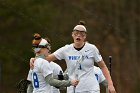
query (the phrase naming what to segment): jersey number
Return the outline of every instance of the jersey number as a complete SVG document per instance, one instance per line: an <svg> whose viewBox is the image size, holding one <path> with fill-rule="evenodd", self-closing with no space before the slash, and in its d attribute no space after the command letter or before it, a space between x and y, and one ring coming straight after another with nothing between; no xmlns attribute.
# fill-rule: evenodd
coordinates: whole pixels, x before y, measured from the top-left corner
<svg viewBox="0 0 140 93"><path fill-rule="evenodd" d="M33 75L33 80L34 82L33 83L35 88L39 88L39 83L37 74L34 72Z"/></svg>
<svg viewBox="0 0 140 93"><path fill-rule="evenodd" d="M98 74L95 74L96 79L98 80Z"/></svg>

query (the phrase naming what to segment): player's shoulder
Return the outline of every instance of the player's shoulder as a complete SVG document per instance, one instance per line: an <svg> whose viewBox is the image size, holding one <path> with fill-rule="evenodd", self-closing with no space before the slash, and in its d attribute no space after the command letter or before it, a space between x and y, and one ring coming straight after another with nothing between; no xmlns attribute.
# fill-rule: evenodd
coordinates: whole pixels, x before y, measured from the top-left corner
<svg viewBox="0 0 140 93"><path fill-rule="evenodd" d="M58 72L61 70L62 72L62 70L61 66L56 63L51 61L50 64L50 65L53 70L53 71Z"/></svg>
<svg viewBox="0 0 140 93"><path fill-rule="evenodd" d="M85 47L92 48L96 48L96 46L95 45L88 42L87 41L85 45L87 46Z"/></svg>
<svg viewBox="0 0 140 93"><path fill-rule="evenodd" d="M43 58L36 58L35 62L36 61L48 61Z"/></svg>
<svg viewBox="0 0 140 93"><path fill-rule="evenodd" d="M49 63L52 65L56 65L56 63L52 61Z"/></svg>
<svg viewBox="0 0 140 93"><path fill-rule="evenodd" d="M58 64L52 61L51 60L50 65L57 67L58 66L60 66Z"/></svg>
<svg viewBox="0 0 140 93"><path fill-rule="evenodd" d="M62 67L58 64L52 61L50 63L53 67L57 68L61 68Z"/></svg>
<svg viewBox="0 0 140 93"><path fill-rule="evenodd" d="M72 44L67 44L63 46L58 49L58 50L61 49L66 49L70 47L71 45Z"/></svg>
<svg viewBox="0 0 140 93"><path fill-rule="evenodd" d="M73 46L73 44L66 44L64 47L68 48Z"/></svg>
<svg viewBox="0 0 140 93"><path fill-rule="evenodd" d="M73 44L67 44L62 47L64 50L68 50L73 47Z"/></svg>
<svg viewBox="0 0 140 93"><path fill-rule="evenodd" d="M46 60L42 58L38 58L35 60L37 64L48 64L50 63Z"/></svg>

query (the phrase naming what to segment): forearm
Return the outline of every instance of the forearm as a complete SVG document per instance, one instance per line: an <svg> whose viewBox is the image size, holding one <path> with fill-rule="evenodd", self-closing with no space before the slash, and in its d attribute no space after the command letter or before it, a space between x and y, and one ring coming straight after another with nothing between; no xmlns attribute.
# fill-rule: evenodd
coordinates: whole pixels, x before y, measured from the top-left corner
<svg viewBox="0 0 140 93"><path fill-rule="evenodd" d="M52 74L49 75L45 77L46 82L50 84L51 86L60 87L66 87L71 85L71 81L67 80L58 80L53 78L52 75Z"/></svg>
<svg viewBox="0 0 140 93"><path fill-rule="evenodd" d="M104 75L108 82L107 92L110 93L116 93L112 80L108 69L103 60L100 62L98 62L98 64L102 71Z"/></svg>
<svg viewBox="0 0 140 93"><path fill-rule="evenodd" d="M101 69L104 75L108 82L108 85L113 85L113 83L109 72L107 67L106 66Z"/></svg>
<svg viewBox="0 0 140 93"><path fill-rule="evenodd" d="M46 60L50 62L58 59L53 55L55 54L51 54L47 56L46 59Z"/></svg>
<svg viewBox="0 0 140 93"><path fill-rule="evenodd" d="M113 85L113 83L108 69L103 60L100 62L98 62L98 64L102 71L104 75L108 82L108 85Z"/></svg>
<svg viewBox="0 0 140 93"><path fill-rule="evenodd" d="M32 84L29 84L27 89L27 93L32 93L33 92L33 88Z"/></svg>

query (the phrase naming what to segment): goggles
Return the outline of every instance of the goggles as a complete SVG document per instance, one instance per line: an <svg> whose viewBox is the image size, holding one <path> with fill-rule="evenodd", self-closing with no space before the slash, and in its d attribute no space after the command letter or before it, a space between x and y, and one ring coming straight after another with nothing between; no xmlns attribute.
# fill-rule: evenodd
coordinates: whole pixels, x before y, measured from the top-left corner
<svg viewBox="0 0 140 93"><path fill-rule="evenodd" d="M45 45L41 45L33 44L32 47L33 49L38 48L48 48L46 49L51 50L51 45L49 43Z"/></svg>

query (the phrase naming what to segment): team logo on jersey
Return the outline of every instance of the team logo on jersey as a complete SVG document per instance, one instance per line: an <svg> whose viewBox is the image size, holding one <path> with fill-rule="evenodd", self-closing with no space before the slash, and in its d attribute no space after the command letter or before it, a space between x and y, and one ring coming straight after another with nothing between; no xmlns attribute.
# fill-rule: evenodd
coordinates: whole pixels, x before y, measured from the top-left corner
<svg viewBox="0 0 140 93"><path fill-rule="evenodd" d="M71 60L79 60L81 57L79 56L68 56L68 59ZM86 55L82 55L82 59L82 60L90 58Z"/></svg>
<svg viewBox="0 0 140 93"><path fill-rule="evenodd" d="M85 50L85 52L88 52L90 50Z"/></svg>
<svg viewBox="0 0 140 93"><path fill-rule="evenodd" d="M78 60L80 57L81 56L68 56L69 60Z"/></svg>

